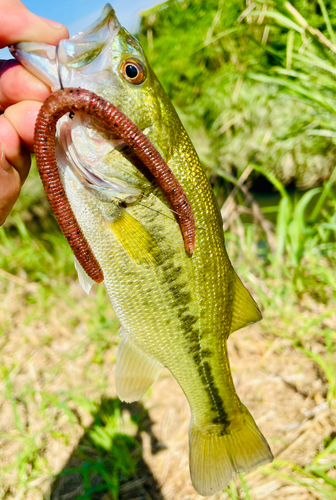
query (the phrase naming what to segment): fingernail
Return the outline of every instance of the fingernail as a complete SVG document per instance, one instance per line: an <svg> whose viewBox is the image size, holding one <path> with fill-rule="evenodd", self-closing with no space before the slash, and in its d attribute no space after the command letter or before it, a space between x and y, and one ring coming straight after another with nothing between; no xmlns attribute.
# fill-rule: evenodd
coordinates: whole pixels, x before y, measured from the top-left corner
<svg viewBox="0 0 336 500"><path fill-rule="evenodd" d="M45 18L43 18L45 21L53 27L57 29L62 28L64 25L63 24L56 21Z"/></svg>
<svg viewBox="0 0 336 500"><path fill-rule="evenodd" d="M3 148L1 142L0 145L0 168L3 172L7 173L8 171L8 163L7 163Z"/></svg>

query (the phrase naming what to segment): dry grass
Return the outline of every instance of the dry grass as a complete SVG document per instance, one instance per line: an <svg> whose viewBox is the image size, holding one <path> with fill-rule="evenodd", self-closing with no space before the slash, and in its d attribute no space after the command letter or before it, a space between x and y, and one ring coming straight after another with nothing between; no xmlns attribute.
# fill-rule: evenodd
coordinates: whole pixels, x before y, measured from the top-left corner
<svg viewBox="0 0 336 500"><path fill-rule="evenodd" d="M114 384L118 323L108 302L103 286L95 286L89 297L84 294L75 276L71 251L50 218L34 219L29 222L32 231L28 231L21 218L14 213L15 224L0 229L0 497L10 500L194 500L199 499L190 482L188 463L188 431L190 415L187 401L177 383L166 369L142 401L129 405L120 403L116 397ZM320 220L311 215L308 223L304 215L310 193L290 209L286 192L279 206L277 227L268 226L274 237L276 251L260 252L259 243L263 237L260 224L243 224L240 217L230 221L231 230L227 235L228 250L238 272L264 309L264 320L257 325L234 333L228 343L233 375L238 394L249 409L271 445L276 459L273 463L247 475L242 475L214 499L251 500L330 500L334 498L335 447L336 437L333 413L335 405L335 376L334 347L335 343L334 274L333 270L334 244L331 235L335 226L327 206L334 203L331 179L317 194L314 211L321 210Z"/></svg>
<svg viewBox="0 0 336 500"><path fill-rule="evenodd" d="M98 426L97 415L104 421L113 415L115 430L124 442L128 435L135 438L127 444L129 474L119 470L120 491L115 498L134 499L194 500L199 498L191 486L188 467L188 445L189 407L181 390L168 371L164 371L142 402L135 405L120 405L116 402L113 375L116 351L117 323L101 289L92 296L86 297L76 282L71 282L66 291L42 298L40 284L28 284L24 278L11 277L3 273L0 277L2 301L0 307L1 340L0 431L0 498L35 500L45 498L68 500L76 498L112 499L113 495L105 489L85 496L84 492L103 483L96 465L90 472L86 491L83 463L105 463L93 431ZM237 480L226 492L212 497L218 499L232 498L305 500L332 498L333 488L326 479L309 473L309 468L322 452L319 465L331 462L331 452L323 455L323 451L336 433L330 405L327 401L328 387L325 375L316 363L293 345L292 339L281 336L281 314L274 318L274 310L261 324L235 333L229 341L230 356L235 383L240 397L250 410L270 443L276 458L275 465L270 465ZM323 318L316 328L333 328L332 311L329 306L321 305L314 311L306 305L303 312L311 318ZM311 349L327 357L326 347L317 339ZM54 476L70 468L76 469L58 478L54 484ZM103 315L105 323L98 325L96 319ZM297 311L298 325L302 320L302 312ZM331 471L325 475L332 480Z"/></svg>

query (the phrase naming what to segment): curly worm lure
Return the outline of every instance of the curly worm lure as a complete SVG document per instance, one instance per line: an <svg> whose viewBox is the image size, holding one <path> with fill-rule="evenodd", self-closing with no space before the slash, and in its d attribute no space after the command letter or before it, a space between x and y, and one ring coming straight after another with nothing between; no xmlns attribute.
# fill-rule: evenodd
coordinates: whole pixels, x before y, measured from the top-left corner
<svg viewBox="0 0 336 500"><path fill-rule="evenodd" d="M113 132L129 146L148 169L166 195L178 219L187 252L192 254L195 247L195 223L193 213L188 199L180 184L164 160L150 141L134 123L121 111L111 103L92 92L81 88L68 88L57 91L47 98L40 110L35 125L34 146L37 165L44 188L57 220L75 256L88 275L97 283L102 282L104 278L103 273L78 224L65 193L58 169L55 152L55 143L56 123L65 113L83 112L99 119L100 124L107 130Z"/></svg>

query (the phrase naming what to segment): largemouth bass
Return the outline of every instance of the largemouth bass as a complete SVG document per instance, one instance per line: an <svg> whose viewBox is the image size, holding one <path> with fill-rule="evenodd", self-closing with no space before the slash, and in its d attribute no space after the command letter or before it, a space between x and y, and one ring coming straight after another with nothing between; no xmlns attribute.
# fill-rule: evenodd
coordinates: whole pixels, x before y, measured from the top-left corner
<svg viewBox="0 0 336 500"><path fill-rule="evenodd" d="M236 473L249 471L272 460L272 452L249 412L239 399L233 384L227 352L227 339L231 333L261 319L259 308L233 269L226 252L220 212L210 185L193 146L174 109L152 69L138 41L121 27L111 6L106 4L100 19L86 30L54 47L41 44L20 43L12 50L16 58L55 91L62 87L79 87L90 90L112 103L127 115L150 140L166 162L186 193L194 215L196 231L195 247L192 254L186 251L179 225L165 194L157 182L133 157L132 150L119 138L103 129L96 119L79 112L61 118L57 126L57 157L62 183L76 219L104 275L104 283L113 308L121 324L115 379L119 399L129 402L138 400L155 381L164 366L168 368L183 390L191 406L190 441L190 471L194 487L202 495L211 495L226 487ZM76 261L80 281L87 293L93 284Z"/></svg>

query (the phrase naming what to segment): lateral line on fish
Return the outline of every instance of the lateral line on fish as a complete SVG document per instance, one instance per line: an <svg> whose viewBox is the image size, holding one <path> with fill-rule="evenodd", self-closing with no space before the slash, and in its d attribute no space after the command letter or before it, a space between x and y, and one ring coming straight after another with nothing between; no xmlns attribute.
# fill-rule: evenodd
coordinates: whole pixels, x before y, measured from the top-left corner
<svg viewBox="0 0 336 500"><path fill-rule="evenodd" d="M133 150L135 154L150 171L165 194L174 209L180 209L181 213L177 212L179 223L187 252L192 254L195 247L195 222L193 212L189 201L181 185L167 164L150 141L136 125L120 110L110 102L90 91L80 88L68 88L62 90L58 90L46 99L41 108L35 123L34 144L37 165L43 185L53 210L61 228L71 247L73 252L83 268L92 279L99 283L104 279L102 270L81 230L69 203L59 174L55 151L55 143L56 123L65 113L79 111L98 118L102 126L118 135Z"/></svg>
<svg viewBox="0 0 336 500"><path fill-rule="evenodd" d="M136 204L140 205L161 215L171 220L175 221L176 219L172 217L170 217L162 212L146 205L145 204L140 202L141 201L137 201ZM169 211L178 215L182 218L180 214L168 207L167 207ZM205 227L203 226L195 225L196 230L197 229L201 229L205 230ZM145 195L142 196L145 197Z"/></svg>

